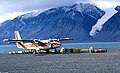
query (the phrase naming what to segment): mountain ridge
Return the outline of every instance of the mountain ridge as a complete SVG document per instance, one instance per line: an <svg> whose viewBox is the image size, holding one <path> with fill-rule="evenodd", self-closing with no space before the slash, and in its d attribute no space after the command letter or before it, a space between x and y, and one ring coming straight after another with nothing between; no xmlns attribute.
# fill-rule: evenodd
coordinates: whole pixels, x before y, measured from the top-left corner
<svg viewBox="0 0 120 73"><path fill-rule="evenodd" d="M91 4L87 4L79 3L80 4L75 4L71 6L66 6L55 8L50 9L45 11L34 17L30 17L25 19L21 17L16 17L16 18L12 20L7 22L8 23L2 23L2 25L4 26L0 27L0 37L3 41L4 38L10 38L10 39L14 38L14 31L19 31L23 39L31 39L37 37L41 38L42 39L47 39L56 37L61 38L67 37L71 37L75 39L76 40L70 42L84 42L84 39L88 39L90 37L89 33L91 30L92 26L93 26L97 23L98 19L100 19L105 13L104 11L95 6Z"/></svg>

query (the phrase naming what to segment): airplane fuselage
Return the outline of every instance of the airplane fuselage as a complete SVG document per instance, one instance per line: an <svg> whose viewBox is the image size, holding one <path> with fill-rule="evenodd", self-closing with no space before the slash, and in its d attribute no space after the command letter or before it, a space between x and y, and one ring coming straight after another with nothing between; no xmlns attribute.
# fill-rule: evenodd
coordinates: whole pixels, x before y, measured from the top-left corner
<svg viewBox="0 0 120 73"><path fill-rule="evenodd" d="M60 47L63 45L59 42L62 41L67 40L71 40L71 38L64 38L56 39L58 38L53 39L43 40L41 40L37 38L32 40L30 38L29 40L21 39L21 37L18 31L16 31L14 32L15 38L15 40L4 39L4 41L8 41L12 43L16 43L18 49L19 48L25 49L34 50L34 54L35 53L37 52L35 51L44 50L47 52L45 53L49 53L50 48L51 49L52 49L56 50L54 51L57 52L56 48Z"/></svg>
<svg viewBox="0 0 120 73"><path fill-rule="evenodd" d="M19 48L30 49L38 49L36 50L45 49L52 49L57 48L62 46L62 44L58 42L44 42L40 43L23 43L25 44L18 43Z"/></svg>

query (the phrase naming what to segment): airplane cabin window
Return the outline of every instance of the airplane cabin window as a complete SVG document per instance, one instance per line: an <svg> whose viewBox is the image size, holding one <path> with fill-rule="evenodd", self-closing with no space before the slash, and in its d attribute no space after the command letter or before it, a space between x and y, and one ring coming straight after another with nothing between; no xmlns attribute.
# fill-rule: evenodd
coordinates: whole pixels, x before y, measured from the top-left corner
<svg viewBox="0 0 120 73"><path fill-rule="evenodd" d="M54 40L50 40L50 42L54 42Z"/></svg>

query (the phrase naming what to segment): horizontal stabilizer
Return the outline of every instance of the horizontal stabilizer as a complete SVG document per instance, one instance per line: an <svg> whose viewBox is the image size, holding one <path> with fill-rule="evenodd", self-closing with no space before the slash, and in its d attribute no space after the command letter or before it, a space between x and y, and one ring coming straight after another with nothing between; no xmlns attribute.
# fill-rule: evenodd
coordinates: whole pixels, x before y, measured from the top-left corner
<svg viewBox="0 0 120 73"><path fill-rule="evenodd" d="M3 42L9 42L9 39L4 39Z"/></svg>

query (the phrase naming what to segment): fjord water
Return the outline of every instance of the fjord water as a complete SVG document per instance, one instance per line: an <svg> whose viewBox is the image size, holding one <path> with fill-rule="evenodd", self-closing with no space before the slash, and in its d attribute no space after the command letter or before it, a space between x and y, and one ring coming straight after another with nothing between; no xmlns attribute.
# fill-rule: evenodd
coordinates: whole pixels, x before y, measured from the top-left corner
<svg viewBox="0 0 120 73"><path fill-rule="evenodd" d="M96 48L100 48L113 49L119 49L120 47L120 42L98 42L100 43L96 42L98 43L63 43L63 45L59 48L57 49L63 48L61 47L68 48L83 48L87 49L91 47ZM17 45L0 45L0 53L6 53L16 51L20 51L25 49L20 49L15 46Z"/></svg>
<svg viewBox="0 0 120 73"><path fill-rule="evenodd" d="M105 48L116 49L120 48L120 42L97 42L95 43L71 43L63 44L63 47L70 48L87 48L87 49L91 47L96 48Z"/></svg>

